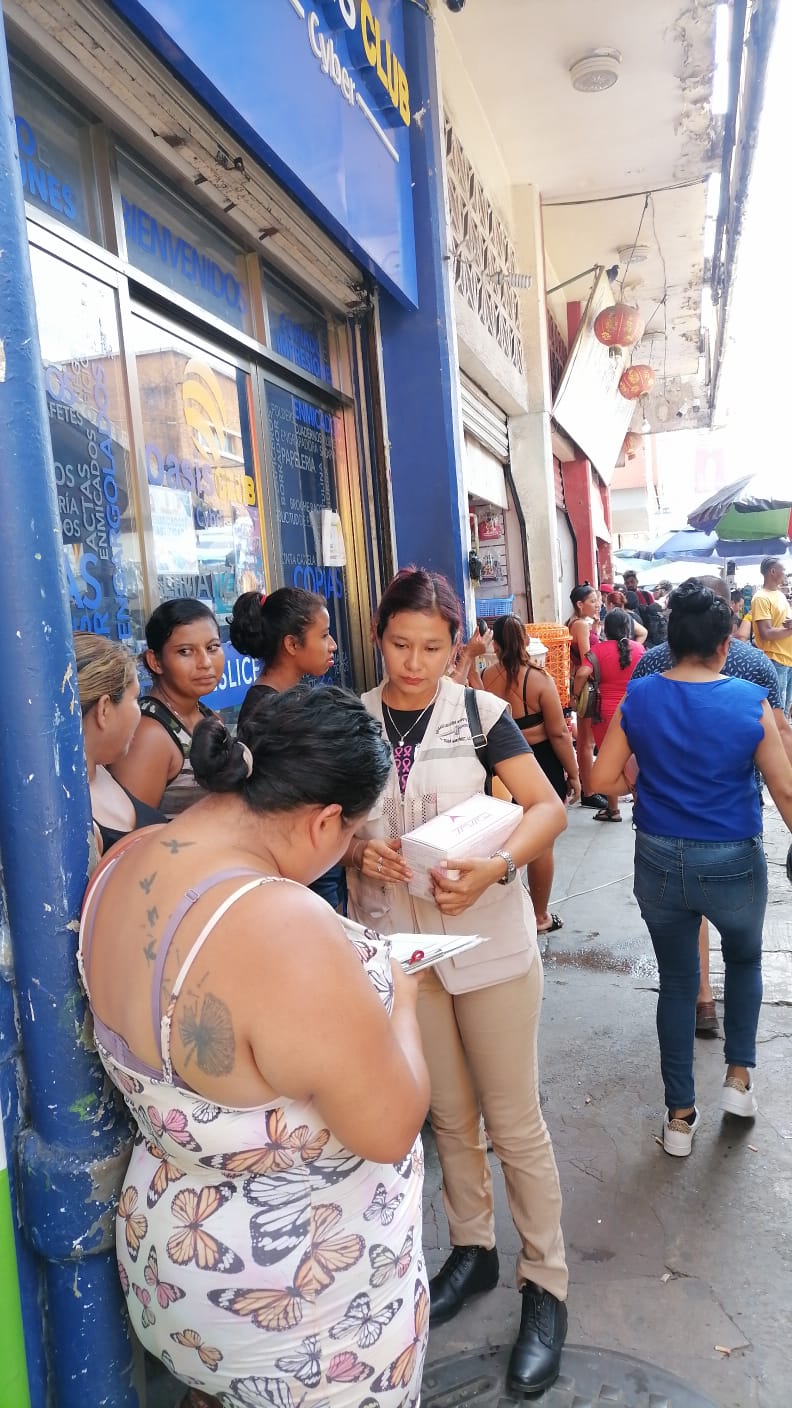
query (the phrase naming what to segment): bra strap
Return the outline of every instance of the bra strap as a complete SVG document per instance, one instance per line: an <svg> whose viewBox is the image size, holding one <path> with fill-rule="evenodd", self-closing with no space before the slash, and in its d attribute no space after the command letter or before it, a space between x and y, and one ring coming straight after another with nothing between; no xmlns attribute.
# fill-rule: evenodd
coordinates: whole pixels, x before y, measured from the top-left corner
<svg viewBox="0 0 792 1408"><path fill-rule="evenodd" d="M283 877L258 875L254 879L239 887L217 907L199 933L189 951L178 973L166 1007L161 1019L159 1038L161 1062L164 1076L169 1082L173 1082L173 1074L171 1050L171 1034L173 1013L182 988L190 968L206 940L219 922L236 902L258 886L268 883L293 883Z"/></svg>
<svg viewBox="0 0 792 1408"><path fill-rule="evenodd" d="M177 928L190 909L209 889L228 879L259 873L250 868L230 868L206 877L195 885L186 890L183 897L168 918L158 949L153 969L150 999L153 1036L156 1044L160 1044L163 1014L162 991L162 983L165 966Z"/></svg>

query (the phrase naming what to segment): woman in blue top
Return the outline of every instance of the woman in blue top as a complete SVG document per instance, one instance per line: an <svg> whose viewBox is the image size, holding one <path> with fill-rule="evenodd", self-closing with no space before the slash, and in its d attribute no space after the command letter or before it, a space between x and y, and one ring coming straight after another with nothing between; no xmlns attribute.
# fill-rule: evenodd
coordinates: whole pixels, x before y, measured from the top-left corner
<svg viewBox="0 0 792 1408"><path fill-rule="evenodd" d="M723 1111L750 1119L757 1111L750 1071L755 1065L755 1039L762 994L761 943L768 888L759 797L753 770L756 762L787 826L792 830L792 772L762 686L721 674L732 632L729 604L692 578L672 594L667 638L675 664L668 672L631 681L595 762L592 785L607 795L630 790L623 772L633 752L639 768L635 809L636 841L634 891L652 940L660 976L657 1025L666 1103L662 1142L668 1154L687 1156L700 1117L694 1101L693 1058L696 1001L699 981L698 930L703 915L720 931L725 970L724 1013L726 1074L722 1096Z"/></svg>

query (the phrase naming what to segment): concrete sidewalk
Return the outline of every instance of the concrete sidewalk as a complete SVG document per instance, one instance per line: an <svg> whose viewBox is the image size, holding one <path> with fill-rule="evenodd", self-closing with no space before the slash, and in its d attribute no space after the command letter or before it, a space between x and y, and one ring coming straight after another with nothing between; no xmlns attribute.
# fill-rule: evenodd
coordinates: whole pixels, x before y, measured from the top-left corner
<svg viewBox="0 0 792 1408"><path fill-rule="evenodd" d="M724 1067L721 1040L696 1041L697 1097L703 1116L689 1159L670 1159L657 1143L664 1109L655 1026L657 975L649 940L632 895L633 836L629 804L623 803L624 825L597 824L591 811L571 810L568 830L556 847L556 876L552 904L566 925L545 943L546 988L542 1032L542 1102L555 1145L564 1196L564 1226L570 1270L569 1343L622 1351L672 1371L723 1408L790 1408L792 1401L792 1099L790 1095L790 1040L792 1036L792 894L783 869L789 837L772 803L764 808L771 891L765 930L766 990L760 1025L756 1086L760 1112L754 1124L721 1117L718 1102ZM500 1168L492 1157L497 1193L497 1239L502 1258L502 1284L430 1336L429 1362L475 1347L508 1343L517 1332L520 1304L513 1280L517 1240L506 1205ZM437 1162L428 1138L425 1243L430 1274L438 1268L449 1250ZM716 996L722 996L719 954L712 966Z"/></svg>

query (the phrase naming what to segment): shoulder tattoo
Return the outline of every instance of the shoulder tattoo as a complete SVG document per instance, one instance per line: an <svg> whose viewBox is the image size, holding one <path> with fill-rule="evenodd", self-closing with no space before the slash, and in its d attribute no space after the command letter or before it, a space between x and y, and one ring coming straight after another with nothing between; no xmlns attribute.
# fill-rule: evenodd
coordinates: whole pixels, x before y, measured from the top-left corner
<svg viewBox="0 0 792 1408"><path fill-rule="evenodd" d="M198 1067L203 1073L212 1076L228 1075L233 1069L235 1060L235 1042L230 1011L226 1004L210 992L203 996L199 1010L198 1000L186 1004L178 1022L180 1036L185 1049L185 1066L195 1056Z"/></svg>

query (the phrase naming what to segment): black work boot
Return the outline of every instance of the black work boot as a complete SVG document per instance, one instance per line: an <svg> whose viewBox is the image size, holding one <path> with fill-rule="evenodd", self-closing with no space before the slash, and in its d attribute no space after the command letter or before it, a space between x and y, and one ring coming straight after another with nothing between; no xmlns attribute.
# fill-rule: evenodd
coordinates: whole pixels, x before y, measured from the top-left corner
<svg viewBox="0 0 792 1408"><path fill-rule="evenodd" d="M430 1304L430 1326L436 1326L452 1319L471 1296L493 1289L498 1283L499 1267L497 1248L487 1249L477 1246L456 1246L438 1273L429 1282Z"/></svg>
<svg viewBox="0 0 792 1408"><path fill-rule="evenodd" d="M526 1282L521 1289L522 1305L520 1329L509 1360L506 1383L509 1392L530 1396L539 1394L554 1384L559 1372L560 1358L567 1331L567 1307L550 1293L531 1282Z"/></svg>

